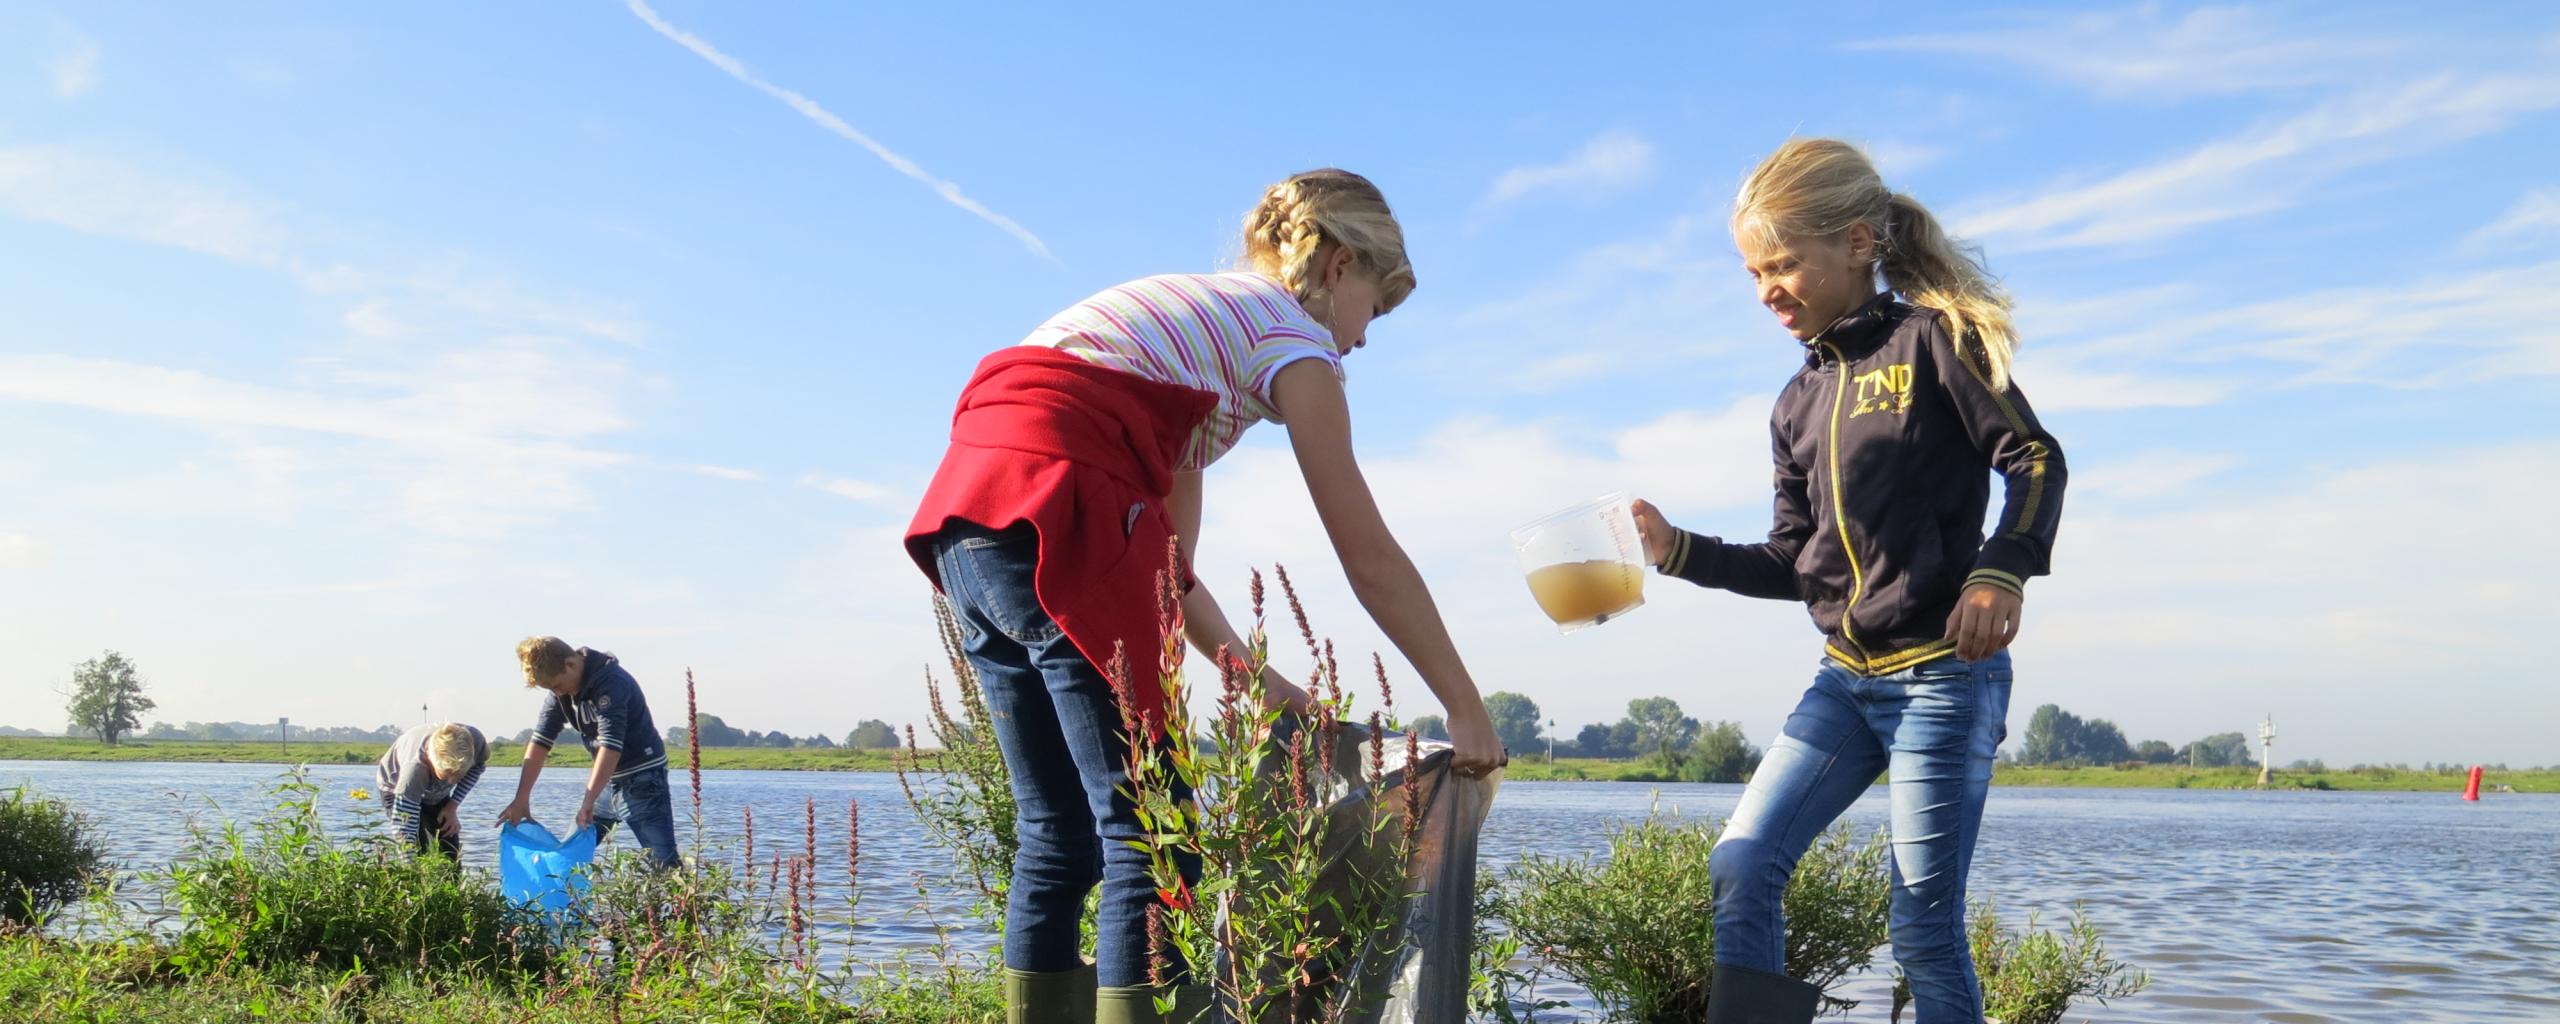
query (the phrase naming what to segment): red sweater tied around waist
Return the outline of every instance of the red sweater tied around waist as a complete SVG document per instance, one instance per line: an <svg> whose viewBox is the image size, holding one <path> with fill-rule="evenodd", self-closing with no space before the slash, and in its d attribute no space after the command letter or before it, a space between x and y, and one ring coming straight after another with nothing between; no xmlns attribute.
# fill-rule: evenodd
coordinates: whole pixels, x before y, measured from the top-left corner
<svg viewBox="0 0 2560 1024"><path fill-rule="evenodd" d="M1036 600L1093 666L1107 665L1116 645L1124 646L1137 684L1130 687L1143 718L1163 722L1162 693L1152 678L1159 639L1156 587L1174 529L1166 506L1177 460L1217 398L1208 392L1148 380L1045 347L1017 345L984 358L960 397L946 454L906 534L906 549L939 590L942 585L929 541L957 519L997 531L1028 522L1037 533Z"/></svg>

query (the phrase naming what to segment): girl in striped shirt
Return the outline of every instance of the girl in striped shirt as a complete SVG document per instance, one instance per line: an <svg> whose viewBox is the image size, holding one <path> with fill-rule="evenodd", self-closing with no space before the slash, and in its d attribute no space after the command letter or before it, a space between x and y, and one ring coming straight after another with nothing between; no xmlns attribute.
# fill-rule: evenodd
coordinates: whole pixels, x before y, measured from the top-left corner
<svg viewBox="0 0 2560 1024"><path fill-rule="evenodd" d="M1270 187L1245 221L1245 273L1151 277L1106 290L1049 319L1023 342L986 358L960 399L948 452L907 535L908 551L947 597L990 705L1017 801L1019 850L1006 900L1006 990L1011 1021L1157 1021L1149 962L1145 920L1155 893L1132 804L1119 790L1129 747L1120 709L1097 666L1123 647L1142 665L1157 642L1154 580L1170 538L1190 565L1202 520L1202 474L1256 422L1285 423L1307 487L1357 598L1445 706L1458 770L1483 774L1504 758L1483 704L1422 579L1383 521L1353 454L1341 359L1364 344L1368 324L1406 299L1416 283L1399 226L1378 189L1361 176L1330 169L1298 174ZM1245 647L1207 588L1188 578L1182 604L1188 641L1204 654ZM1078 951L1080 910L1098 877L1097 965L1084 966ZM1312 698L1273 671L1263 681L1274 702L1305 713ZM1170 963L1177 1017L1197 1007L1204 993ZM1144 727L1161 728L1163 708L1136 709Z"/></svg>

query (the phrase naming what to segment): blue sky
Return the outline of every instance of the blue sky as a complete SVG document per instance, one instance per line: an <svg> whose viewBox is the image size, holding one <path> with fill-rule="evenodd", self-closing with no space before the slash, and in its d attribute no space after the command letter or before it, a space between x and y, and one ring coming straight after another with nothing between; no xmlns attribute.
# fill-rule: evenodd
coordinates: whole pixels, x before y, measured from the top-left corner
<svg viewBox="0 0 2560 1024"><path fill-rule="evenodd" d="M1901 3L1633 11L1596 19L1525 4L1454 19L1421 10L945 14L926 5L723 5L671 0L452 10L11 6L0 36L0 723L53 729L71 665L112 647L140 661L168 719L378 724L448 716L511 732L532 720L509 648L529 631L619 651L672 723L690 665L707 709L745 727L842 734L861 718L917 719L933 645L924 584L895 545L969 366L1071 301L1128 277L1226 265L1240 215L1270 179L1335 164L1378 180L1405 220L1422 287L1349 364L1362 453L1390 520L1430 579L1483 688L1527 692L1570 732L1656 693L1767 742L1809 676L1820 643L1800 609L1655 580L1642 613L1560 637L1530 603L1503 535L1543 511L1618 488L1652 497L1684 526L1744 538L1767 529L1766 408L1798 357L1750 296L1723 222L1739 177L1789 133L1850 137L1989 256L2020 302L2020 383L2064 443L2075 471L2054 576L2030 587L2011 728L2046 701L2174 743L2277 716L2280 759L2560 762L2560 695L2538 671L2560 564L2560 328L2551 313L2560 202L2560 14L2539 5L2115 7L2059 15L1996 6L1911 20ZM1344 649L1387 649L1346 592L1275 427L1211 471L1202 570L1238 604L1247 566L1287 563Z"/></svg>

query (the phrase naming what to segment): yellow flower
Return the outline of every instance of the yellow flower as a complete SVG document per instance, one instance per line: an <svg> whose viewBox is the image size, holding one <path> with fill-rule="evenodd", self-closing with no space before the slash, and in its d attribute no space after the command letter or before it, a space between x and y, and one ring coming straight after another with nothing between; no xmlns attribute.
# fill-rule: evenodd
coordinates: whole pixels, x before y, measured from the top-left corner
<svg viewBox="0 0 2560 1024"><path fill-rule="evenodd" d="M358 787L349 792L349 798L359 801L369 800L372 796L368 790L362 787Z"/></svg>

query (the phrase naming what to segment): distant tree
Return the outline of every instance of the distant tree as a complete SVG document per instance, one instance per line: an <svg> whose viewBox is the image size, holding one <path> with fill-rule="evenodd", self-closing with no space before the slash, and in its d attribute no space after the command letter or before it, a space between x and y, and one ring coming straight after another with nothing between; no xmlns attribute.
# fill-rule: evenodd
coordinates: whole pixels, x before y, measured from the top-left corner
<svg viewBox="0 0 2560 1024"><path fill-rule="evenodd" d="M2191 761L2200 767L2228 767L2254 764L2247 737L2240 732L2227 732L2212 735L2196 741L2180 752L2178 759L2182 764Z"/></svg>
<svg viewBox="0 0 2560 1024"><path fill-rule="evenodd" d="M1756 770L1763 752L1751 743L1738 722L1721 721L1710 724L1699 730L1689 752L1689 759L1697 763L1700 781L1721 782L1743 782Z"/></svg>
<svg viewBox="0 0 2560 1024"><path fill-rule="evenodd" d="M1648 753L1666 749L1674 751L1685 750L1697 735L1700 723L1684 714L1676 701L1667 697L1649 697L1630 701L1627 708L1626 721L1634 725L1636 749Z"/></svg>
<svg viewBox="0 0 2560 1024"><path fill-rule="evenodd" d="M1444 718L1436 715L1423 715L1405 722L1405 731L1422 739L1439 740L1448 740Z"/></svg>
<svg viewBox="0 0 2560 1024"><path fill-rule="evenodd" d="M801 745L808 747L823 749L831 749L836 746L835 742L823 733L810 735Z"/></svg>
<svg viewBox="0 0 2560 1024"><path fill-rule="evenodd" d="M2145 740L2135 749L2135 755L2138 759L2155 764L2165 764L2176 760L2178 750L2162 740Z"/></svg>
<svg viewBox="0 0 2560 1024"><path fill-rule="evenodd" d="M2057 704L2046 704L2037 708L2031 716L2019 758L2020 763L2031 765L2052 764L2068 761L2073 757L2077 739L2083 724L2079 718L2063 710Z"/></svg>
<svg viewBox="0 0 2560 1024"><path fill-rule="evenodd" d="M1611 756L1619 758L1633 758L1644 752L1639 747L1639 729L1634 721L1622 719L1611 726L1610 744Z"/></svg>
<svg viewBox="0 0 2560 1024"><path fill-rule="evenodd" d="M732 747L749 745L748 734L724 722L719 716L708 714L698 714L695 726L700 731L701 745L705 747Z"/></svg>
<svg viewBox="0 0 2560 1024"><path fill-rule="evenodd" d="M109 745L118 744L123 735L141 728L141 715L154 709L157 703L143 694L144 686L132 661L111 650L76 667L70 685L68 711L77 731L90 732Z"/></svg>
<svg viewBox="0 0 2560 1024"><path fill-rule="evenodd" d="M846 745L855 749L871 750L896 748L901 744L896 730L884 721L874 719L860 722L848 736Z"/></svg>
<svg viewBox="0 0 2560 1024"><path fill-rule="evenodd" d="M794 744L793 738L780 730L775 730L762 736L754 745L771 748L791 748Z"/></svg>
<svg viewBox="0 0 2560 1024"><path fill-rule="evenodd" d="M1499 740L1515 755L1524 757L1533 751L1543 752L1541 733L1542 714L1536 704L1524 695L1504 690L1485 697L1484 704Z"/></svg>
<svg viewBox="0 0 2560 1024"><path fill-rule="evenodd" d="M2077 745L2079 759L2098 764L2114 764L2134 760L2135 756L2122 731L2107 719L2091 719L2083 724Z"/></svg>
<svg viewBox="0 0 2560 1024"><path fill-rule="evenodd" d="M1574 738L1574 747L1578 756L1593 758L1612 758L1624 756L1614 744L1611 726L1599 723L1584 725Z"/></svg>

